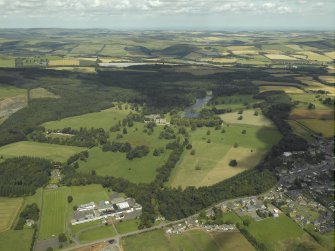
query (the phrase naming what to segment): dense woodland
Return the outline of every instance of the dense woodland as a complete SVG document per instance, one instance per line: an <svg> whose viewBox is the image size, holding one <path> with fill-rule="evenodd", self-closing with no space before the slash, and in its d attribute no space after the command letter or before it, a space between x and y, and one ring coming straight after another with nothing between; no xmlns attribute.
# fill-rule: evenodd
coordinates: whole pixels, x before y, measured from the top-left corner
<svg viewBox="0 0 335 251"><path fill-rule="evenodd" d="M31 88L38 86L40 76L47 76L49 81L42 86L61 97L60 99L50 99L30 100L28 106L13 115L0 126L0 145L30 138L41 142L58 143L41 136L45 129L38 126L43 122L95 111L112 106L114 101L127 101L144 105L143 114L179 110L193 103L196 97L204 96L206 88L210 82L214 97L236 94L254 94L256 98L264 100L259 106L265 115L274 121L283 136L282 140L270 151L264 161L254 169L246 171L229 179L208 187L176 189L164 186L184 150L192 148L185 136L182 141L176 136L176 132L166 129L161 133L160 138L177 139L167 144L166 148L172 150L167 161L158 169L155 181L150 184L134 184L123 178L101 177L94 174L83 174L76 171L75 161L88 156L84 152L71 157L63 166L63 185L82 185L97 183L135 198L144 208L140 227L147 227L153 225L157 210L169 220L180 219L222 200L242 196L254 195L268 190L278 180L272 171L276 164L276 157L286 150L303 150L307 145L304 140L292 134L290 126L285 122L292 105L287 95L281 92L269 92L261 95L257 94L259 88L244 79L274 80L269 74L263 71L255 70L196 76L189 73L171 72L173 67L153 66L149 67L141 66L136 70L147 69L143 72L137 71L100 72L96 75L33 70L22 70L18 76L23 76L30 81L22 82L19 77L12 79L11 83L21 87ZM19 196L33 193L37 187L46 185L51 167L51 163L43 160L25 157L5 160L0 166L0 193L5 196ZM148 148L142 147L133 148L130 144L110 142L106 132L100 129L83 129L78 131L67 128L61 132L73 134L73 139L60 143L77 145L77 138L82 140L86 146L102 145L104 151L125 151L130 159L148 154ZM192 119L181 119L175 118L174 123L181 126L212 126L219 127L222 122L217 116L215 111L202 111L200 118ZM134 121L141 120L142 116L132 115L125 120L110 128L110 132L119 131L126 126L131 126ZM153 130L154 124L147 123L147 130ZM19 173L29 174L22 178ZM14 171L15 175L10 176Z"/></svg>

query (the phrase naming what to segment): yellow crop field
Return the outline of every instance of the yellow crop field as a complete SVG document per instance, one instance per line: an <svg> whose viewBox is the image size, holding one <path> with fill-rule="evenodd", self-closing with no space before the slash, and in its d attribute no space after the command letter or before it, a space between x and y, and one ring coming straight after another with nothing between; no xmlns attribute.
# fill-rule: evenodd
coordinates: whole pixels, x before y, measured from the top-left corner
<svg viewBox="0 0 335 251"><path fill-rule="evenodd" d="M296 60L295 58L282 54L265 54L264 56L272 60Z"/></svg>
<svg viewBox="0 0 335 251"><path fill-rule="evenodd" d="M319 61L324 62L331 62L332 60L332 59L324 55L310 51L300 51L302 52L298 52L300 53L307 56L309 60Z"/></svg>
<svg viewBox="0 0 335 251"><path fill-rule="evenodd" d="M213 59L208 59L208 61L216 63L234 63L238 60L235 58L211 58Z"/></svg>
<svg viewBox="0 0 335 251"><path fill-rule="evenodd" d="M48 66L50 67L55 66L79 66L79 60L77 59L61 59L59 60L51 60L48 62Z"/></svg>
<svg viewBox="0 0 335 251"><path fill-rule="evenodd" d="M319 80L320 78L321 80L331 84L334 84L335 82L335 77L333 76L319 76Z"/></svg>
<svg viewBox="0 0 335 251"><path fill-rule="evenodd" d="M335 59L335 51L331 52L324 53L326 56L332 59Z"/></svg>
<svg viewBox="0 0 335 251"><path fill-rule="evenodd" d="M264 115L262 115L260 110L258 110L258 116L255 116L255 110L250 109L252 110L247 110L243 112L243 114L239 114L236 112L231 113L227 113L220 115L221 119L227 124L242 124L255 126L268 127L272 127L274 126L271 120L267 119ZM242 120L238 120L238 118L242 115L243 119Z"/></svg>
<svg viewBox="0 0 335 251"><path fill-rule="evenodd" d="M290 86L261 86L259 87L260 91L260 92L269 91L277 90L281 90L287 93L304 93L304 91L296 87Z"/></svg>
<svg viewBox="0 0 335 251"><path fill-rule="evenodd" d="M232 51L233 54L238 55L257 55L258 53L258 51L254 50L236 50Z"/></svg>
<svg viewBox="0 0 335 251"><path fill-rule="evenodd" d="M229 46L225 48L228 50L232 50L230 51L238 50L236 51L241 50L256 50L256 47L252 46Z"/></svg>

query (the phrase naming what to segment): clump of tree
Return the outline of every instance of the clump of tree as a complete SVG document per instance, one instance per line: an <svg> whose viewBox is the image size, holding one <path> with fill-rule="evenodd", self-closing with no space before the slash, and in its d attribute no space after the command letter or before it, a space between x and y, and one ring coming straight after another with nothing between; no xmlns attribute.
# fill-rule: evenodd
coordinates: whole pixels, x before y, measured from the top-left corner
<svg viewBox="0 0 335 251"><path fill-rule="evenodd" d="M36 203L34 203L26 206L20 214L19 217L19 219L15 227L15 230L22 230L25 224L28 219L37 222L39 218L39 213L40 211Z"/></svg>
<svg viewBox="0 0 335 251"><path fill-rule="evenodd" d="M112 142L112 143L108 141L105 145L102 146L102 151L106 152L107 151L118 152L127 153L131 151L132 147L130 143L126 142L125 143L119 142Z"/></svg>
<svg viewBox="0 0 335 251"><path fill-rule="evenodd" d="M163 129L159 136L160 139L168 139L166 140L176 139L176 136L174 131L172 127L168 126L166 126L165 125L164 130Z"/></svg>
<svg viewBox="0 0 335 251"><path fill-rule="evenodd" d="M127 153L126 158L130 160L134 159L135 158L141 158L145 156L149 153L149 147L144 145L140 145L142 146L138 146L132 149Z"/></svg>
<svg viewBox="0 0 335 251"><path fill-rule="evenodd" d="M238 164L236 160L234 159L229 162L229 166L236 167Z"/></svg>
<svg viewBox="0 0 335 251"><path fill-rule="evenodd" d="M89 156L88 151L83 151L79 153L73 155L68 158L67 163L68 165L73 163L78 160L80 160L85 161L88 157Z"/></svg>

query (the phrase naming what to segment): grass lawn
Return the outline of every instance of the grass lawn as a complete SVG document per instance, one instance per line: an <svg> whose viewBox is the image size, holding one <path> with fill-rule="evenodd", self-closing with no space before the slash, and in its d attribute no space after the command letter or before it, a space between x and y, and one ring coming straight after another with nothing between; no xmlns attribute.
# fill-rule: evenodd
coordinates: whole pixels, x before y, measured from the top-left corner
<svg viewBox="0 0 335 251"><path fill-rule="evenodd" d="M174 250L169 247L169 242L163 231L164 230L158 230L156 231L152 231L137 235L125 238L122 239L122 243L123 249L125 251L135 251L133 250L140 251L167 251Z"/></svg>
<svg viewBox="0 0 335 251"><path fill-rule="evenodd" d="M253 109L249 109L251 110L247 110L243 111L243 114L239 114L236 112L232 113L228 113L221 115L220 116L224 122L224 123L229 124L242 124L258 126L267 127L274 127L274 125L271 120L270 120L263 115L259 109L255 110ZM258 116L254 115L256 110L258 113ZM242 116L242 120L238 120L238 119L241 115Z"/></svg>
<svg viewBox="0 0 335 251"><path fill-rule="evenodd" d="M297 121L309 128L313 131L317 133L322 133L322 135L326 137L330 137L334 136L334 120L328 120L310 119L302 119Z"/></svg>
<svg viewBox="0 0 335 251"><path fill-rule="evenodd" d="M95 147L89 150L89 157L86 162L82 161L78 162L80 167L78 171L86 172L90 172L94 169L98 175L107 175L126 178L130 181L138 183L141 182L150 182L154 180L156 173L156 169L163 165L167 159L170 152L171 151L167 151L163 154L159 156L153 156L152 151L146 156L142 158L137 158L132 160L128 160L125 153L115 152L103 152L99 147Z"/></svg>
<svg viewBox="0 0 335 251"><path fill-rule="evenodd" d="M139 220L135 219L131 220L129 220L121 222L115 224L116 229L119 234L123 234L131 232L138 230Z"/></svg>
<svg viewBox="0 0 335 251"><path fill-rule="evenodd" d="M241 233L237 232L227 232L225 233L213 233L212 236L213 237L216 244L220 247L220 251L230 250L239 251L247 251L256 250Z"/></svg>
<svg viewBox="0 0 335 251"><path fill-rule="evenodd" d="M82 242L88 242L97 240L105 238L111 237L111 238L117 234L113 226L104 226L106 225L85 231L82 232L79 236L79 241Z"/></svg>
<svg viewBox="0 0 335 251"><path fill-rule="evenodd" d="M81 127L92 128L92 127L97 128L103 128L108 131L114 125L127 116L130 112L130 110L120 110L114 107L98 112L90 113L82 115L65 118L57 121L53 121L42 124L45 128L54 130L61 129L66 127L70 127L77 130Z"/></svg>
<svg viewBox="0 0 335 251"><path fill-rule="evenodd" d="M84 230L87 228L89 228L93 226L102 225L101 220L96 220L98 221L93 221L80 224L75 225L71 225L70 223L70 228L72 236L75 236L79 231Z"/></svg>
<svg viewBox="0 0 335 251"><path fill-rule="evenodd" d="M67 197L70 193L70 189L67 187L63 187L53 190L43 190L43 204L41 212L42 212L40 220L40 224L39 233L38 239L42 240L54 236L58 236L58 234L66 232L66 220L67 210L68 206Z"/></svg>
<svg viewBox="0 0 335 251"><path fill-rule="evenodd" d="M204 186L214 184L220 181L231 177L247 169L255 166L261 159L266 151L279 140L281 136L277 130L273 128L239 125L225 125L223 128L227 131L221 134L221 130L215 130L212 128L199 128L194 131L190 132L190 141L195 151L195 155L191 155L189 150L185 150L181 159L173 170L169 182L171 186L176 187L180 186L184 188L188 186ZM229 163L231 159L236 159L238 163L237 167L230 167ZM236 142L239 146L236 148L232 147ZM246 134L242 134L242 130L246 130ZM208 130L210 130L210 135L206 135ZM212 143L206 143L209 138Z"/></svg>
<svg viewBox="0 0 335 251"><path fill-rule="evenodd" d="M31 229L24 229L22 230L9 230L0 233L0 247L1 251L12 251L16 250L23 251L29 251L30 249L33 234L33 230Z"/></svg>
<svg viewBox="0 0 335 251"><path fill-rule="evenodd" d="M9 158L19 156L28 156L45 158L50 160L63 162L67 160L70 156L76 153L86 150L86 148L77 147L73 146L68 146L52 144L34 142L26 141L22 141L20 142L14 143L0 147L0 155L4 156L4 158Z"/></svg>
<svg viewBox="0 0 335 251"><path fill-rule="evenodd" d="M271 250L274 250L276 246L279 242L301 237L306 233L292 220L284 214L280 214L279 218L267 218L263 220L257 222L253 222L246 228L254 238L265 245Z"/></svg>
<svg viewBox="0 0 335 251"><path fill-rule="evenodd" d="M11 227L20 209L23 202L23 198L12 198L0 197L0 232L7 230Z"/></svg>
<svg viewBox="0 0 335 251"><path fill-rule="evenodd" d="M233 211L229 212L223 213L222 220L225 222L236 224L238 223L242 224L243 223L240 217Z"/></svg>
<svg viewBox="0 0 335 251"><path fill-rule="evenodd" d="M23 95L27 95L27 91L26 89L18 88L13 86L3 85L0 84L0 101L3 98L14 97L12 96Z"/></svg>
<svg viewBox="0 0 335 251"><path fill-rule="evenodd" d="M34 99L43 98L58 98L60 97L50 92L44 88L33 88L35 89L31 89L29 93L30 98Z"/></svg>

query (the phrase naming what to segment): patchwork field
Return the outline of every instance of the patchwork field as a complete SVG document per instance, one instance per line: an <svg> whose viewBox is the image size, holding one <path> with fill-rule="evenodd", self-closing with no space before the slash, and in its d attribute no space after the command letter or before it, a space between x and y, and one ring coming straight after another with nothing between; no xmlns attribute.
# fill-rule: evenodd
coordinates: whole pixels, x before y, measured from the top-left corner
<svg viewBox="0 0 335 251"><path fill-rule="evenodd" d="M307 56L309 60L319 61L324 62L331 62L332 60L332 59L328 57L318 53L310 51L300 51L299 53Z"/></svg>
<svg viewBox="0 0 335 251"><path fill-rule="evenodd" d="M319 80L320 79L330 84L335 84L335 77L333 76L319 76Z"/></svg>
<svg viewBox="0 0 335 251"><path fill-rule="evenodd" d="M267 150L280 139L280 135L276 129L269 127L262 127L246 125L224 125L225 133L223 133L219 130L213 130L206 128L198 128L195 132L191 132L190 141L195 151L195 155L191 155L189 150L184 152L181 159L173 170L169 181L169 185L176 187L180 186L184 188L188 186L203 186L210 185L231 177L243 171L253 167L261 160ZM233 167L229 166L229 162L234 159L238 161L237 167ZM242 130L246 130L246 134L242 134ZM208 130L210 130L210 135L206 135ZM238 147L233 147L236 142Z"/></svg>
<svg viewBox="0 0 335 251"><path fill-rule="evenodd" d="M122 239L122 246L125 251L130 251L135 250L142 251L178 251L183 250L192 251L196 251L200 250L205 251L218 251L229 250L244 251L255 250L251 244L239 233L210 233L200 230L191 230L178 235L166 236L162 230L158 230Z"/></svg>
<svg viewBox="0 0 335 251"><path fill-rule="evenodd" d="M125 153L103 152L100 148L96 147L89 150L89 157L86 162L82 161L78 162L80 167L78 171L89 173L94 169L98 175L108 175L116 177L122 177L136 183L143 182L147 183L153 181L155 177L156 173L156 169L162 166L168 158L169 152L167 151L163 154L159 156L153 156L152 151L146 156L142 158L137 158L133 160L128 160Z"/></svg>
<svg viewBox="0 0 335 251"><path fill-rule="evenodd" d="M7 230L11 227L20 209L23 202L23 198L10 198L0 197L0 232Z"/></svg>
<svg viewBox="0 0 335 251"><path fill-rule="evenodd" d="M92 127L97 128L103 128L109 132L110 127L114 125L127 116L130 112L130 110L120 110L117 108L108 108L110 109L103 110L99 112L90 113L78 116L74 116L56 121L47 122L41 125L45 127L45 128L54 130L61 129L68 127L79 130L81 127L92 128Z"/></svg>
<svg viewBox="0 0 335 251"><path fill-rule="evenodd" d="M80 61L76 59L69 59L71 58L67 59L51 60L48 62L48 66L50 67L59 66L78 66L80 65Z"/></svg>
<svg viewBox="0 0 335 251"><path fill-rule="evenodd" d="M45 158L50 160L63 162L67 160L70 156L74 154L85 150L86 148L77 147L51 144L42 143L26 141L22 141L20 142L14 143L0 147L0 155L6 158L14 157L19 156L28 156Z"/></svg>

